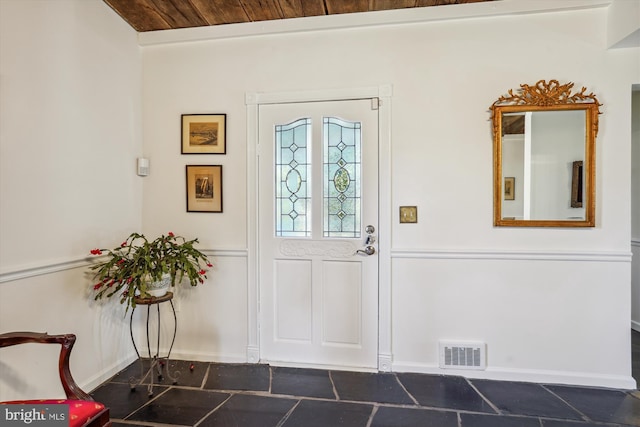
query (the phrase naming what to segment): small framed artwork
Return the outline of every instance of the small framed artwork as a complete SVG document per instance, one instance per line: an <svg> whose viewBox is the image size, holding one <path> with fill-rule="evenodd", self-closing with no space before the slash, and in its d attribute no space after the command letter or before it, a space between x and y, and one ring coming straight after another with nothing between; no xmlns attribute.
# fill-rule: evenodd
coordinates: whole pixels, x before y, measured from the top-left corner
<svg viewBox="0 0 640 427"><path fill-rule="evenodd" d="M583 161L574 161L572 165L572 181L571 204L572 208L583 208Z"/></svg>
<svg viewBox="0 0 640 427"><path fill-rule="evenodd" d="M505 177L504 180L504 200L515 200L515 177Z"/></svg>
<svg viewBox="0 0 640 427"><path fill-rule="evenodd" d="M222 203L222 165L186 165L186 176L187 212L207 212L222 213Z"/></svg>
<svg viewBox="0 0 640 427"><path fill-rule="evenodd" d="M226 114L183 114L181 117L181 136L182 134L181 151L182 154L226 154Z"/></svg>

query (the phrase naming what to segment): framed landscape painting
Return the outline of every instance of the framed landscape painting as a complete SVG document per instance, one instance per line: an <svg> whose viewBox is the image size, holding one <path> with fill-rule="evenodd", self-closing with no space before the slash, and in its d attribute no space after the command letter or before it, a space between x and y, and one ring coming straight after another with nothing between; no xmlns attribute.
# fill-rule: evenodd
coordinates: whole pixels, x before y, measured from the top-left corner
<svg viewBox="0 0 640 427"><path fill-rule="evenodd" d="M181 117L181 132L182 136L181 149L182 154L226 154L226 114L183 114Z"/></svg>

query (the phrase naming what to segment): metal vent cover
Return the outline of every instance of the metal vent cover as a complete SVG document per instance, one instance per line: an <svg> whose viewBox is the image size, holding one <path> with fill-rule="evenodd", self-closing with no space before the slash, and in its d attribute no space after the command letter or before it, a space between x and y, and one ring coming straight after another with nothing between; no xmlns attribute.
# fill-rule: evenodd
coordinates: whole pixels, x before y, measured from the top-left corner
<svg viewBox="0 0 640 427"><path fill-rule="evenodd" d="M453 341L439 341L439 352L440 368L447 369L469 369L482 370L486 369L486 344L481 342Z"/></svg>

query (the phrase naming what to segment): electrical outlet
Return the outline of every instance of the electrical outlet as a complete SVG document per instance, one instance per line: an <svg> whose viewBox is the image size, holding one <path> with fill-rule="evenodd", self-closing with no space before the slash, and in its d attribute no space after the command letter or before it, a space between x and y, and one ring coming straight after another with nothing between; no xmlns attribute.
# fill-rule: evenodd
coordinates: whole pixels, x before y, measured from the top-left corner
<svg viewBox="0 0 640 427"><path fill-rule="evenodd" d="M417 223L417 206L400 206L400 223Z"/></svg>

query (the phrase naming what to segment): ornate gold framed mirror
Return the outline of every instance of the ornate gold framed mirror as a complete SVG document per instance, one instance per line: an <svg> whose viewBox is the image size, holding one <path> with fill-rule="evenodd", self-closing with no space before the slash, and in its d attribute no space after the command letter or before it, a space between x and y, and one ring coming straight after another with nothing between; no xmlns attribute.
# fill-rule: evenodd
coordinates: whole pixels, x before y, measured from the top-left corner
<svg viewBox="0 0 640 427"><path fill-rule="evenodd" d="M502 96L491 105L494 140L494 226L536 227L595 227L595 142L598 129L598 117L600 104L593 93L587 94L584 87L578 92L572 93L573 83L561 84L556 80L540 80L533 86L522 84L518 90L509 90L507 96Z"/></svg>

